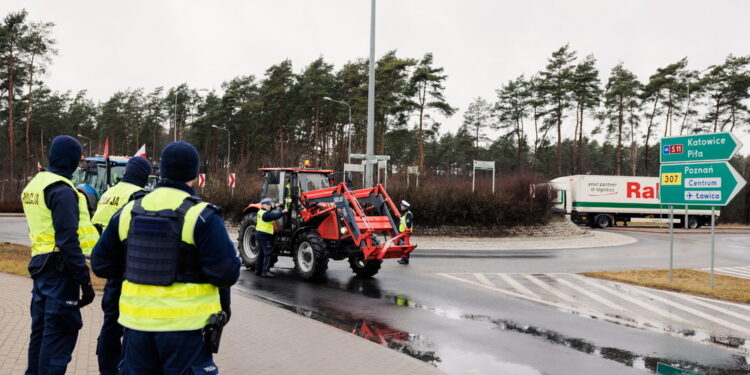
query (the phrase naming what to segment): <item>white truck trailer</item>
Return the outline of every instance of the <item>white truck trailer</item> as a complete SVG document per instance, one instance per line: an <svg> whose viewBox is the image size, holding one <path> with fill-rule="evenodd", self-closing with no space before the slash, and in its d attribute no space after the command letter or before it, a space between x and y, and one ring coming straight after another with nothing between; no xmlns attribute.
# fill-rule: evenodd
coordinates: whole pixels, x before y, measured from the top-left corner
<svg viewBox="0 0 750 375"><path fill-rule="evenodd" d="M549 181L556 192L556 198L553 203L552 212L567 215L575 224L584 224L594 227L610 227L621 221L625 226L629 222L669 222L669 206L660 203L659 194L659 177L642 177L591 175L575 175L560 177ZM687 205L687 228L697 228L703 225L710 225L711 211L710 206ZM685 219L685 205L674 205L674 226L683 226ZM717 217L720 211L716 211Z"/></svg>

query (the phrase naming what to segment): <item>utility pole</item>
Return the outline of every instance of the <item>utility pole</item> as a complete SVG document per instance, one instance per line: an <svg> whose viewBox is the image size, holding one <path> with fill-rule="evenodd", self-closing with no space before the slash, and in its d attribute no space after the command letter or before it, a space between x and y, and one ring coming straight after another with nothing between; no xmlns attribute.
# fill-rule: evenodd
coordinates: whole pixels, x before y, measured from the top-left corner
<svg viewBox="0 0 750 375"><path fill-rule="evenodd" d="M375 106L374 102L375 96L375 31L376 9L376 0L371 0L371 17L370 40L369 76L368 91L367 135L366 152L365 181L365 187L372 187L373 170L374 138L374 126Z"/></svg>

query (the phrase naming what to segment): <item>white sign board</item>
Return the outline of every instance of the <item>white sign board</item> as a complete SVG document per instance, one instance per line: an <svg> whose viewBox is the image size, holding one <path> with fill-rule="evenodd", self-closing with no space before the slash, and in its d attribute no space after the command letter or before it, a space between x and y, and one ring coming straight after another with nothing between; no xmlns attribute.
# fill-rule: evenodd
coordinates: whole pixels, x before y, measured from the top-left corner
<svg viewBox="0 0 750 375"><path fill-rule="evenodd" d="M495 161L484 161L474 160L474 169L487 170L495 170Z"/></svg>
<svg viewBox="0 0 750 375"><path fill-rule="evenodd" d="M419 175L419 167L417 166L407 166L407 173L410 174L414 174Z"/></svg>
<svg viewBox="0 0 750 375"><path fill-rule="evenodd" d="M363 167L365 167L361 164L353 164L345 163L344 166L344 172L362 172L364 171Z"/></svg>

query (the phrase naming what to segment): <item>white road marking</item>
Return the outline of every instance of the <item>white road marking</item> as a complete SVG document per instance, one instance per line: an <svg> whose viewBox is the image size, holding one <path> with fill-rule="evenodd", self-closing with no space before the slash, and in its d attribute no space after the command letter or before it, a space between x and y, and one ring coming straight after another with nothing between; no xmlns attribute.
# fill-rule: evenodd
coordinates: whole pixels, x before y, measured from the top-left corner
<svg viewBox="0 0 750 375"><path fill-rule="evenodd" d="M750 318L747 314L739 313L738 312L722 308L713 304L705 302L699 299L694 298L690 298L689 296L678 293L670 293L670 295L710 309L733 317L739 319L744 320L750 322Z"/></svg>
<svg viewBox="0 0 750 375"><path fill-rule="evenodd" d="M562 292L555 288L543 282L537 278L532 275L524 274L524 277L538 286L553 294L558 297L571 303L575 303L576 301L575 299Z"/></svg>
<svg viewBox="0 0 750 375"><path fill-rule="evenodd" d="M625 312L632 313L632 311L621 306L616 303L586 289L572 283L564 279L564 278L549 274L549 276L558 282L564 285L569 288L573 289L586 296L597 301L606 306L613 309L618 310Z"/></svg>
<svg viewBox="0 0 750 375"><path fill-rule="evenodd" d="M714 270L718 273L732 276L736 276L742 278L750 278L750 271L746 271L743 269L723 268L719 268Z"/></svg>
<svg viewBox="0 0 750 375"><path fill-rule="evenodd" d="M629 296L599 282L591 280L584 276L573 274L571 276L597 288L629 302L651 311L668 319L685 324L691 324L690 322L672 313L659 308L651 304L646 303L636 298Z"/></svg>
<svg viewBox="0 0 750 375"><path fill-rule="evenodd" d="M519 292L536 298L541 299L541 297L527 288L517 281L511 276L507 274L499 273L497 275Z"/></svg>
<svg viewBox="0 0 750 375"><path fill-rule="evenodd" d="M474 277L480 282L483 284L490 286L494 286L494 284L482 273L473 273Z"/></svg>
<svg viewBox="0 0 750 375"><path fill-rule="evenodd" d="M645 296L669 305L699 317L703 319L708 320L731 329L741 332L746 335L750 336L750 330L744 327L713 316L679 303L673 302L668 299L646 291L642 288L633 288L632 289Z"/></svg>

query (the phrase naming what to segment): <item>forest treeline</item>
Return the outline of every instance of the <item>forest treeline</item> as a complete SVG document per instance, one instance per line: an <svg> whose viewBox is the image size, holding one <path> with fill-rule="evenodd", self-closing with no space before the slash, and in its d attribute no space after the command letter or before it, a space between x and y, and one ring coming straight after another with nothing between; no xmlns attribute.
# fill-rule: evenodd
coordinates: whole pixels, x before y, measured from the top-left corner
<svg viewBox="0 0 750 375"><path fill-rule="evenodd" d="M458 131L441 131L441 123L460 112L445 96L449 73L436 63L431 53L409 58L390 50L376 61L375 153L389 155L397 171L405 171L405 166L416 165L427 175L469 175L472 159L496 160L500 175L522 172L549 178L572 173L656 175L658 168L658 140L662 136L719 131L746 132L749 120L750 57L730 55L708 67L690 68L686 57L657 68L647 80L640 80L623 61L606 72L599 72L594 54L585 55L566 45L554 51L538 70L498 84L495 97L478 97L462 112L463 122ZM57 54L53 23L33 21L24 10L6 14L0 27L0 149L6 157L0 168L0 178L21 181L34 172L38 161L44 164L47 144L58 134L80 135L85 152L102 153L105 138L109 138L111 154L131 155L144 143L152 156L173 138L189 140L199 148L209 170L224 167L228 161L239 173L265 166L293 166L308 158L314 165L340 170L346 159L350 133L352 152L364 153L367 115L368 59L356 58L338 68L321 57L300 68L285 59L263 71L230 78L221 84L220 93L185 84L174 87L123 88L101 101L90 97L85 90L59 93L44 83L45 74ZM737 159L744 175L746 161ZM349 133L349 106L353 124Z"/></svg>

